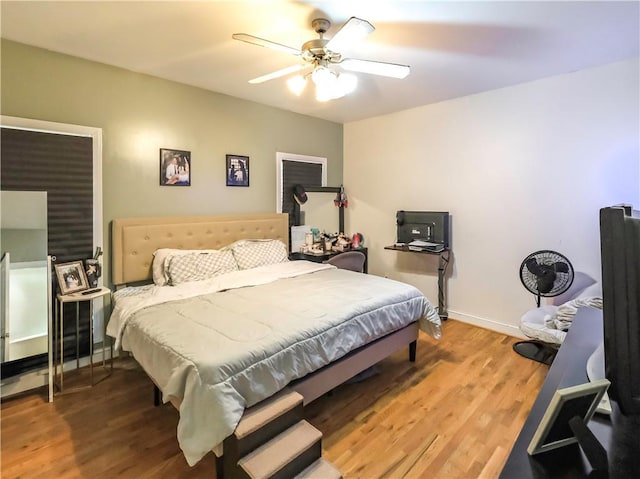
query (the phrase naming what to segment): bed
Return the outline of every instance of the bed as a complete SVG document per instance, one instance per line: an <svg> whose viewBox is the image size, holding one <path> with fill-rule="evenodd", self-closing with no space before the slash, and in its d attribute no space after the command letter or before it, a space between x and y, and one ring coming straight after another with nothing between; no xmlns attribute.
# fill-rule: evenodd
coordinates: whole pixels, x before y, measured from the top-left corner
<svg viewBox="0 0 640 479"><path fill-rule="evenodd" d="M408 344L413 360L419 328L439 339L440 321L436 309L415 287L384 278L338 269L331 265L302 261L254 261L255 257L243 256L245 251L264 251L264 245L280 246L288 252L288 218L286 214L140 218L115 219L112 224L112 280L117 289L107 331L116 341L116 347L131 353L162 393L163 402L170 402L179 409L178 440L188 463L193 465L212 449L220 457L222 441L233 432L245 409L288 386L302 395L306 404ZM214 250L213 255L231 250L238 265L247 266L198 281L175 281L173 286L148 284L154 277L154 252L163 248L194 250L195 259L206 258L201 251ZM174 278L179 278L180 270L174 267Z"/></svg>

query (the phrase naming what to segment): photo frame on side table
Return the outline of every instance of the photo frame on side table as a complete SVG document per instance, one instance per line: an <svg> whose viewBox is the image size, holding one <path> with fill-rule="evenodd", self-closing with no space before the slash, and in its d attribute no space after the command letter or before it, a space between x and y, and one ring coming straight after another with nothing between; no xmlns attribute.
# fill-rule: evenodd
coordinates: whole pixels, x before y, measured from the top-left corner
<svg viewBox="0 0 640 479"><path fill-rule="evenodd" d="M89 288L88 281L85 273L84 266L82 261L76 261L72 262L64 263L54 265L59 288L62 295L65 295L86 290Z"/></svg>
<svg viewBox="0 0 640 479"><path fill-rule="evenodd" d="M191 164L190 151L160 148L160 186L191 186Z"/></svg>
<svg viewBox="0 0 640 479"><path fill-rule="evenodd" d="M249 187L249 156L230 155L226 155L226 186L238 186Z"/></svg>
<svg viewBox="0 0 640 479"><path fill-rule="evenodd" d="M584 436L591 434L586 425L592 417L599 403L610 384L607 379L600 380L556 390L526 451L530 456L579 442L584 449ZM586 438L587 442L597 441L594 436ZM577 425L576 419L580 420Z"/></svg>

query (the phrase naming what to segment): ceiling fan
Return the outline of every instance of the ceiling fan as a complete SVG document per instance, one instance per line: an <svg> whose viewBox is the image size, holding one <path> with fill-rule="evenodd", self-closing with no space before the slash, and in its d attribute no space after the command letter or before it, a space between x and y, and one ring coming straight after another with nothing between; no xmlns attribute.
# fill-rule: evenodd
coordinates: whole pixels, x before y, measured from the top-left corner
<svg viewBox="0 0 640 479"><path fill-rule="evenodd" d="M233 39L299 56L304 62L249 80L249 83L258 84L306 69L311 68L310 72L290 78L286 83L295 94L300 95L306 86L309 75L316 87L316 100L325 101L342 97L354 90L357 84L357 78L353 75L337 72L330 68L331 65L338 65L344 70L402 79L410 73L410 67L406 65L341 57L340 49L363 38L375 29L370 22L352 16L331 39L325 39L324 35L331 26L331 22L324 18L313 19L311 26L320 37L306 42L298 49L243 33L232 34Z"/></svg>

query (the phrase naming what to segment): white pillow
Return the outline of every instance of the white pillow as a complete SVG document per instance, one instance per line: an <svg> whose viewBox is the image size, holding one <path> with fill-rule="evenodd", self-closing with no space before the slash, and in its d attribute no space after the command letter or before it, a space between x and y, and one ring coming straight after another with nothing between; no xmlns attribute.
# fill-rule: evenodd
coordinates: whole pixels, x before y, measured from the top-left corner
<svg viewBox="0 0 640 479"><path fill-rule="evenodd" d="M596 283L596 280L587 274L579 271L575 272L573 281L569 289L560 295L553 297L552 304L559 306L577 297L587 288Z"/></svg>
<svg viewBox="0 0 640 479"><path fill-rule="evenodd" d="M579 294L578 299L591 298L597 297L600 298L602 297L602 284L598 282L588 287Z"/></svg>
<svg viewBox="0 0 640 479"><path fill-rule="evenodd" d="M158 286L164 286L168 284L168 278L165 272L168 261L172 256L200 252L213 252L218 250L191 250L179 249L164 248L154 251L154 258L152 264L152 275L154 284Z"/></svg>
<svg viewBox="0 0 640 479"><path fill-rule="evenodd" d="M554 305L543 305L543 306L530 310L523 315L521 319L520 326L521 331L529 338L536 339L544 342L558 345L562 343L566 335L566 332L547 326L549 320L556 312L558 307Z"/></svg>
<svg viewBox="0 0 640 479"><path fill-rule="evenodd" d="M253 268L266 265L279 263L288 261L288 253L286 245L281 240L270 240L241 240L234 243L226 248L232 251L238 266L241 270Z"/></svg>
<svg viewBox="0 0 640 479"><path fill-rule="evenodd" d="M184 282L205 280L216 276L237 270L238 267L231 251L202 251L170 256L164 261L168 263L165 272L168 278L168 285L175 286Z"/></svg>

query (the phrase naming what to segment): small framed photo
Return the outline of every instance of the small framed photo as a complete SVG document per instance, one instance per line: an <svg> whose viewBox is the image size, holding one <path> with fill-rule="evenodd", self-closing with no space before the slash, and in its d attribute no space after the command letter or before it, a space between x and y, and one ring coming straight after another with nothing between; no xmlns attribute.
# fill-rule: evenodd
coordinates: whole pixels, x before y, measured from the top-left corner
<svg viewBox="0 0 640 479"><path fill-rule="evenodd" d="M230 155L226 155L226 186L240 186L249 187L249 156Z"/></svg>
<svg viewBox="0 0 640 479"><path fill-rule="evenodd" d="M191 186L191 160L189 151L160 148L160 186Z"/></svg>
<svg viewBox="0 0 640 479"><path fill-rule="evenodd" d="M55 271L60 291L62 295L83 291L89 288L88 282L82 261L68 262L70 263L55 264Z"/></svg>
<svg viewBox="0 0 640 479"><path fill-rule="evenodd" d="M578 442L569 422L573 418L578 416L586 425L593 415L599 403L610 384L608 380L603 379L557 390L554 395L527 449L528 454L532 455L544 452Z"/></svg>

